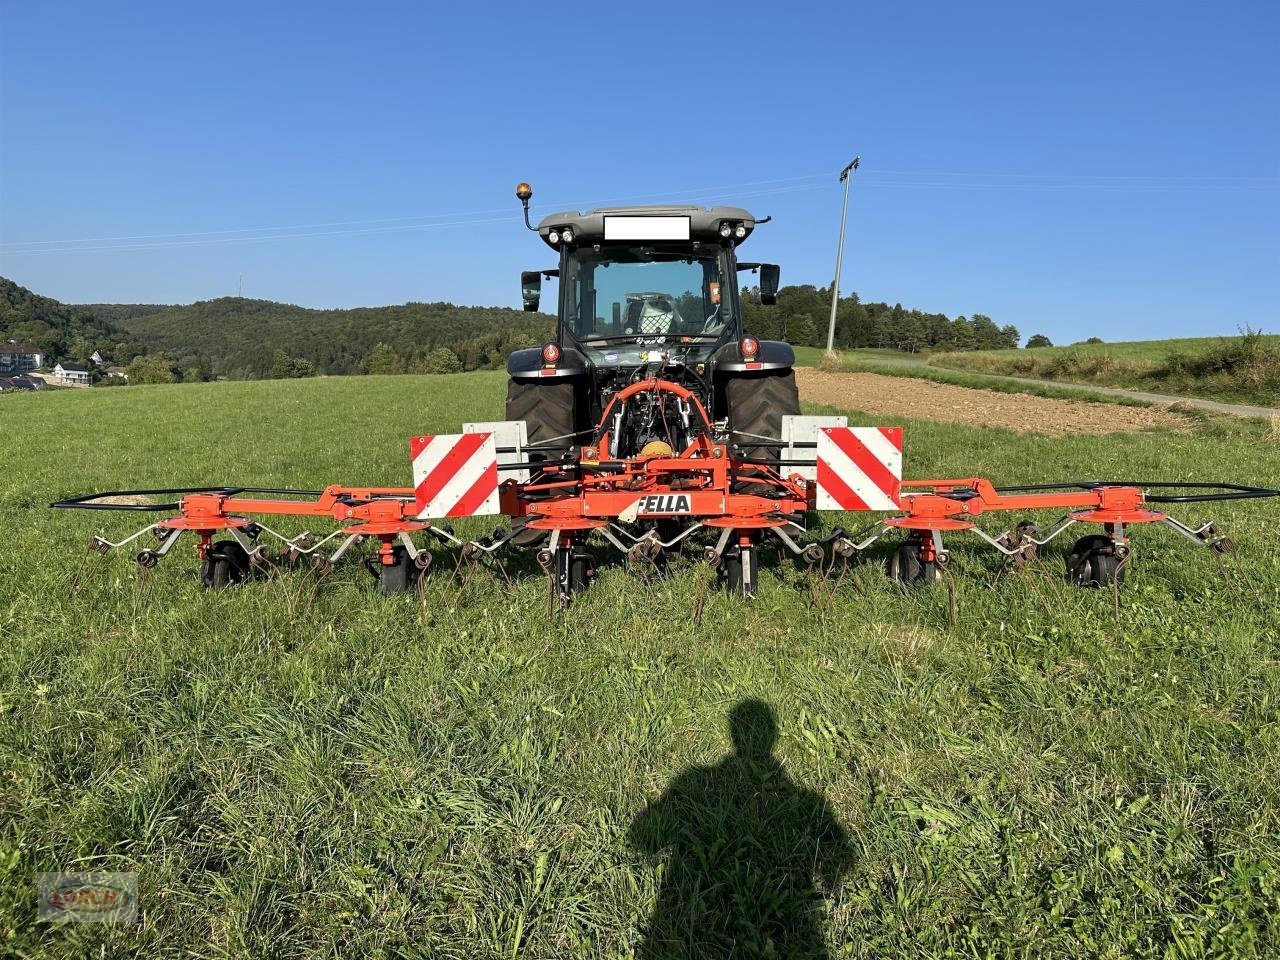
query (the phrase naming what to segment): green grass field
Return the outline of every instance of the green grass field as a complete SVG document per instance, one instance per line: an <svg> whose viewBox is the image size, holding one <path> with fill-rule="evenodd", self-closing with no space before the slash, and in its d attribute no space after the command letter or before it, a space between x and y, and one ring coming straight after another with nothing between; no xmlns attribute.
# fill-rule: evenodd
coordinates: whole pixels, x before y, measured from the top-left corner
<svg viewBox="0 0 1280 960"><path fill-rule="evenodd" d="M320 584L300 570L218 594L200 590L188 547L142 577L125 554L85 555L88 537L129 531L129 516L47 511L50 499L93 489L231 483L315 487L329 482L408 483L407 437L501 416L502 374L375 377L100 390L0 397L7 454L0 469L0 627L0 952L13 957L803 957L1275 957L1280 929L1280 500L1198 505L1178 511L1186 521L1213 516L1238 544L1248 579L1223 580L1212 557L1160 529L1142 530L1116 613L1110 592L1069 590L1061 578L1068 540L1016 575L973 539L952 539L958 622L949 628L945 588L906 593L885 579L874 553L829 590L783 561L762 572L762 596L750 606L708 588L709 570L690 557L664 576L639 577L610 562L569 616L547 619L545 580L525 563L509 585L480 570L460 581L443 554L425 579L425 599L376 597L360 564L347 562ZM1210 419L1190 433L1059 439L923 422L905 423L909 476L986 474L1007 483L1083 478L1230 479L1280 486L1280 436L1261 422ZM141 913L137 926L37 922L35 875L64 868L138 871Z"/></svg>
<svg viewBox="0 0 1280 960"><path fill-rule="evenodd" d="M1192 338L1093 344L1012 350L935 353L929 360L931 365L983 374L1007 375L1135 389L1261 405L1280 405L1280 335L1248 334L1242 337Z"/></svg>
<svg viewBox="0 0 1280 960"><path fill-rule="evenodd" d="M870 348L857 348L841 351L842 356L861 358L865 360L890 359L906 357L911 355L894 350ZM797 365L804 366L818 366L825 354L825 347L793 346Z"/></svg>
<svg viewBox="0 0 1280 960"><path fill-rule="evenodd" d="M1073 352L1086 356L1111 357L1120 360L1161 361L1171 352L1202 353L1219 345L1224 337L1199 337L1195 338L1173 338L1161 340L1127 341L1093 344L1082 343L1073 345L1011 350L975 351L989 357L1015 357L1025 355L1050 356ZM1280 335L1263 335L1263 341L1273 346L1280 346Z"/></svg>

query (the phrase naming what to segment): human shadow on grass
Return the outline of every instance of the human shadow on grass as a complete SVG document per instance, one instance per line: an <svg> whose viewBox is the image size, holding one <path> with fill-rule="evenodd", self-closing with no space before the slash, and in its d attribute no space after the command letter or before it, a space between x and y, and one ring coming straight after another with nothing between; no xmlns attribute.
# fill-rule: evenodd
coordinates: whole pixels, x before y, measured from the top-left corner
<svg viewBox="0 0 1280 960"><path fill-rule="evenodd" d="M630 829L630 840L644 854L666 857L656 906L636 955L640 959L747 957L824 958L828 956L822 931L822 903L816 884L830 891L851 863L849 839L821 793L795 785L773 752L778 727L772 706L755 698L736 704L729 716L733 752L711 767L693 766L681 771L659 799L638 813Z"/></svg>

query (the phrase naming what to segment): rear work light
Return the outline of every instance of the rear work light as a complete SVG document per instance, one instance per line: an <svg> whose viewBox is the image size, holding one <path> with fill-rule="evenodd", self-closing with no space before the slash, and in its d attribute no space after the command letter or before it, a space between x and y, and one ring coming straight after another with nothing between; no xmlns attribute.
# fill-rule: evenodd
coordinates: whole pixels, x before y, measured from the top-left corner
<svg viewBox="0 0 1280 960"><path fill-rule="evenodd" d="M553 365L561 358L561 349L554 343L548 343L543 347L542 356L545 363L549 365Z"/></svg>

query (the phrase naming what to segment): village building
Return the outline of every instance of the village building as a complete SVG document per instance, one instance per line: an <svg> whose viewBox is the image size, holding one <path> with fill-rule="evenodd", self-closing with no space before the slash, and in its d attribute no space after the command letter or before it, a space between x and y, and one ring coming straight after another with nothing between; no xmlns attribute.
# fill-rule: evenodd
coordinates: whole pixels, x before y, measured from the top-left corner
<svg viewBox="0 0 1280 960"><path fill-rule="evenodd" d="M19 373L37 369L44 363L44 353L38 348L21 344L11 340L0 345L0 375Z"/></svg>
<svg viewBox="0 0 1280 960"><path fill-rule="evenodd" d="M86 387L90 385L90 373L87 367L81 364L69 362L60 362L54 367L52 375L55 380L62 385Z"/></svg>
<svg viewBox="0 0 1280 960"><path fill-rule="evenodd" d="M29 374L24 374L5 377L0 377L0 390L7 391L22 391L39 390L44 388L45 382L41 377Z"/></svg>

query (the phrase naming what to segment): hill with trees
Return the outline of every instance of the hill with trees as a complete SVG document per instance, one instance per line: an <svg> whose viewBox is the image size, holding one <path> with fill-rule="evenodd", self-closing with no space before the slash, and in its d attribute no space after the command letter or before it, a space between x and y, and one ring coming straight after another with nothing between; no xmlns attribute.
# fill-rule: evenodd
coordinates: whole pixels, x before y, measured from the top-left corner
<svg viewBox="0 0 1280 960"><path fill-rule="evenodd" d="M5 278L0 278L0 342L11 340L38 348L53 362L60 360L86 361L96 349L106 354L116 347L119 333L111 322L104 319L92 309L70 305L39 295Z"/></svg>
<svg viewBox="0 0 1280 960"><path fill-rule="evenodd" d="M834 346L838 349L873 347L913 352L938 349L952 351L1017 348L1020 340L1019 331L1013 325L997 326L991 318L981 314L951 318L945 315L904 308L901 304L863 303L856 293L839 299ZM806 284L780 288L776 306L761 306L755 289L743 290L743 300L746 329L760 337L787 340L796 345L825 347L830 314L831 290Z"/></svg>
<svg viewBox="0 0 1280 960"><path fill-rule="evenodd" d="M261 300L224 298L159 309L115 305L109 308L119 328L154 352L164 352L181 368L203 367L213 374L236 379L323 374L437 372L439 368L474 369L501 365L512 348L535 345L545 340L554 325L552 317L505 308L464 307L445 302L420 303L341 310L319 310Z"/></svg>
<svg viewBox="0 0 1280 960"><path fill-rule="evenodd" d="M183 305L127 304L68 305L36 294L8 280L0 279L0 339L12 339L42 347L51 363L66 359L84 362L96 349L120 366L130 366L130 382L169 382L180 380L277 378L368 373L431 373L502 367L511 350L544 342L554 329L554 317L507 308L458 306L447 302L420 302L350 309L314 309L269 301L230 297ZM999 327L986 315L951 317L886 303L864 303L853 293L839 301L836 336L837 348L878 347L913 352L927 350L964 351L1018 347L1019 335L1015 326ZM759 337L785 339L797 345L825 346L830 292L808 284L781 288L776 306L761 306L750 288L743 295L746 329Z"/></svg>

